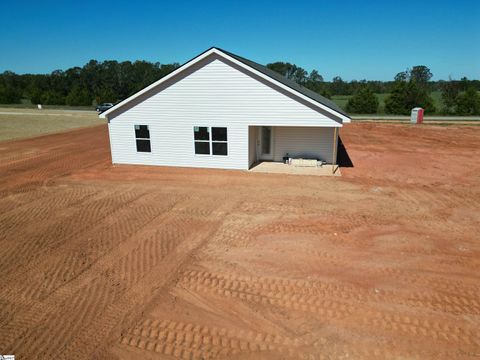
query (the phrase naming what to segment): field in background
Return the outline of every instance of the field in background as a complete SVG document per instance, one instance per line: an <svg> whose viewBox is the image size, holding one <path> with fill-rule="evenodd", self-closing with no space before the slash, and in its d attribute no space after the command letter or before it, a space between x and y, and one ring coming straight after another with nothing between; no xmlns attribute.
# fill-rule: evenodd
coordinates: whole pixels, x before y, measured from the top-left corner
<svg viewBox="0 0 480 360"><path fill-rule="evenodd" d="M76 110L93 111L95 106L78 106L56 105L43 105L44 109L69 110ZM0 110L3 108L19 108L36 110L37 105L32 103L28 100L24 99L21 104L0 104ZM343 109L346 110L346 105L348 101L353 95L332 95L332 100ZM443 104L440 91L435 91L431 93L431 95L434 101L434 104L437 110L436 113L440 114ZM378 97L380 105L379 106L378 114L384 114L385 100L389 93L377 93L376 96Z"/></svg>
<svg viewBox="0 0 480 360"><path fill-rule="evenodd" d="M434 105L436 109L436 113L440 113L443 106L443 102L441 96L441 91L435 91L430 94L434 102ZM332 96L332 100L340 107L345 110L348 101L353 95L336 95ZM385 114L385 100L389 94L387 93L377 93L376 95L379 101L379 107L378 114Z"/></svg>
<svg viewBox="0 0 480 360"><path fill-rule="evenodd" d="M107 122L103 119L99 119L96 111L62 110L43 109L45 110L30 109L6 108L2 107L0 110L0 141L30 137L77 128L101 124Z"/></svg>
<svg viewBox="0 0 480 360"><path fill-rule="evenodd" d="M90 112L94 111L94 106L78 106L56 105L43 105L45 110L82 110ZM36 110L37 105L31 103L27 100L25 98L21 104L0 104L0 111L3 109L11 109L16 108ZM433 99L436 110L436 114L440 114L443 107L443 103L440 91L435 91L430 94ZM345 111L348 100L353 96L351 95L333 95L332 100ZM377 93L376 95L379 101L379 107L377 115L381 115L385 114L385 100L389 94L387 93Z"/></svg>

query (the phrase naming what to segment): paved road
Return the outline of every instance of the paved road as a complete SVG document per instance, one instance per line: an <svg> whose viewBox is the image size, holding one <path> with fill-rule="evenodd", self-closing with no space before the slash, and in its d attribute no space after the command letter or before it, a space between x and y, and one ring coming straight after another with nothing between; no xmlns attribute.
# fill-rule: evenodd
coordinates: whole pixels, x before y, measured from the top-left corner
<svg viewBox="0 0 480 360"><path fill-rule="evenodd" d="M85 115L95 114L95 111L75 110L53 110L55 111L50 110L46 111L42 110L33 110L31 111L0 111L0 115L15 115L26 116L24 115L31 116L71 116L80 115L87 114Z"/></svg>

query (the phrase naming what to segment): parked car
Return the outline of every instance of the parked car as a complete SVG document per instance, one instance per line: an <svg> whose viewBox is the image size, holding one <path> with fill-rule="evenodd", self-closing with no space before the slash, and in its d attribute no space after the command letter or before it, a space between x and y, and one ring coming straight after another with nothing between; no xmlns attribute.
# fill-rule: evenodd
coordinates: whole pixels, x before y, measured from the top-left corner
<svg viewBox="0 0 480 360"><path fill-rule="evenodd" d="M101 104L96 107L96 111L100 113L105 111L114 106L112 103L103 103Z"/></svg>

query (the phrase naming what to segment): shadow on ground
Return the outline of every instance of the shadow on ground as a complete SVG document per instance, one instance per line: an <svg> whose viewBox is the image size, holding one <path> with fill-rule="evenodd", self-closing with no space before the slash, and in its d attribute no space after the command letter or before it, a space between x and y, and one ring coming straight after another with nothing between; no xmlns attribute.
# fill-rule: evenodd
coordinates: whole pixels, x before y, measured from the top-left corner
<svg viewBox="0 0 480 360"><path fill-rule="evenodd" d="M343 143L341 138L339 137L338 147L337 162L340 167L354 167L353 163Z"/></svg>

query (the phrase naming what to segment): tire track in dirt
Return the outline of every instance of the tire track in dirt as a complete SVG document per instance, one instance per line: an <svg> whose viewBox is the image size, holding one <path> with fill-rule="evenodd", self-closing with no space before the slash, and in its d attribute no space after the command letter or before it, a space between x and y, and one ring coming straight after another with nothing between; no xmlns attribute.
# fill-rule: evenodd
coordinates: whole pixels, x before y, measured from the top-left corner
<svg viewBox="0 0 480 360"><path fill-rule="evenodd" d="M278 280L270 278L239 277L233 276L225 276L203 272L190 271L183 276L177 285L187 290L192 290L198 292L212 292L225 297L233 298L266 305L274 305L291 309L314 313L322 316L326 316L330 318L346 318L356 311L354 307L345 302L323 298L319 296L315 296L306 286L302 286L307 293L297 293L295 288L289 280Z"/></svg>
<svg viewBox="0 0 480 360"><path fill-rule="evenodd" d="M468 254L455 254L451 252L434 249L429 249L412 246L405 246L401 248L401 252L408 253L414 255L426 255L432 257L440 257L440 260L450 261L467 267L472 266L477 268L478 264L474 263L470 265L470 261L478 259L480 252L476 251ZM443 269L438 269L439 272Z"/></svg>
<svg viewBox="0 0 480 360"><path fill-rule="evenodd" d="M310 250L307 255L314 254L324 262L326 261L333 265L348 269L361 267L361 271L373 275L381 276L390 275L397 281L431 288L433 286L438 291L447 292L460 296L461 300L457 302L454 298L451 305L456 308L453 308L447 305L446 310L456 313L464 311L468 313L473 310L475 314L479 312L477 297L480 287L466 284L463 282L451 279L441 274L435 274L428 272L409 271L387 267L383 267L361 266L345 260L346 256L336 255L326 251ZM236 227L234 223L227 228L221 228L221 239L238 246L254 240L260 235L265 234L283 234L287 233L296 234L305 234L318 236L323 233L331 233L329 226L322 223L316 223L314 219L304 224L297 224L286 222L280 222L276 221L265 225L263 224L252 225L248 230L243 227ZM422 254L434 255L461 259L463 255L456 255L440 251L433 250L426 252L418 252ZM335 236L335 246L346 251L351 251L351 245L342 242ZM458 308L458 306L468 305L470 304L475 308ZM356 225L362 224L364 220L359 220ZM476 263L474 261L470 266L475 267ZM447 294L446 301L450 302ZM404 252L408 252L407 248Z"/></svg>
<svg viewBox="0 0 480 360"><path fill-rule="evenodd" d="M61 159L67 157L66 153L62 151L53 151L51 152L47 152L43 155L33 159L27 159L24 161L17 163L16 166L10 167L4 170L4 173L0 180L0 187L5 191L14 189L17 191L28 188L41 186L46 177L47 171L51 172L52 176L58 175L60 168L52 168L52 164ZM73 169L76 162L71 162L70 165Z"/></svg>
<svg viewBox="0 0 480 360"><path fill-rule="evenodd" d="M38 189L38 188L30 192L0 192L0 212L1 216L9 216L9 212L14 211L18 208L24 207L29 205L30 203L39 202L40 199L48 197L48 193L43 189Z"/></svg>
<svg viewBox="0 0 480 360"><path fill-rule="evenodd" d="M88 332L81 333L79 337L67 347L66 353L75 355L78 358L83 358L89 353L95 350L99 344L104 343L98 336L98 334L111 334L111 338L116 339L120 334L122 328L131 321L123 316L125 309L130 309L131 313L129 317L133 321L137 321L142 314L142 309L159 293L161 288L171 281L183 263L194 252L207 240L212 232L215 228L212 223L208 222L202 224L203 230L196 234L191 234L185 239L170 253L164 256L159 263L150 268L146 268L146 273L140 277L142 281L138 281L139 276L130 276L125 280L132 283L132 290L134 294L148 294L133 298L130 296L122 296L120 301L116 301L112 307L107 308L103 318L96 318L90 327ZM85 354L78 354L78 348L85 347ZM144 266L135 266L134 264L133 268L145 269ZM170 274L165 277L159 277L158 274ZM197 224L197 229L200 223L194 221L191 225ZM97 331L91 331L91 327L97 329ZM138 260L142 256L137 256Z"/></svg>
<svg viewBox="0 0 480 360"><path fill-rule="evenodd" d="M395 196L400 200L414 205L420 209L430 210L435 209L434 210L455 208L460 206L467 207L476 207L477 203L474 197L468 195L467 197L461 189L452 189L445 190L441 188L429 186L424 186L420 189L416 187L405 189L395 191Z"/></svg>
<svg viewBox="0 0 480 360"><path fill-rule="evenodd" d="M401 282L405 284L433 289L439 293L438 296L434 296L432 300L444 301L448 304L445 308L439 306L438 310L456 313L461 312L478 314L480 310L480 300L478 300L478 295L480 288L475 286L466 284L446 277L442 274L435 274L428 272L421 272L416 269L406 270L390 267L382 267L374 266L370 263L364 264L345 260L347 256L326 251L319 251L313 250L308 252L309 255L313 254L320 259L322 263L331 265L344 269L342 270L360 271L371 276L391 277L396 282ZM411 300L424 299L426 295L415 291L416 297ZM460 306L460 308L452 308L448 305L456 306Z"/></svg>
<svg viewBox="0 0 480 360"><path fill-rule="evenodd" d="M4 170L4 174L0 179L0 187L5 191L15 189L16 191L33 187L41 186L45 180L50 180L68 175L73 171L77 171L83 168L90 167L96 163L102 162L101 157L104 151L100 148L93 147L85 150L84 152L79 152L75 149L70 152L65 151L65 149L47 152L39 157L32 159L28 159ZM90 160L85 162L86 157Z"/></svg>
<svg viewBox="0 0 480 360"><path fill-rule="evenodd" d="M131 190L119 194L112 191L104 191L94 199L87 199L80 208L78 206L67 213L61 213L58 220L53 224L42 228L41 224L33 233L18 234L15 242L11 242L10 246L5 249L2 254L5 260L0 263L0 272L7 274L9 271L29 262L50 250L66 238L80 233L93 225L98 224L101 220L122 208L129 205L133 200L139 196L138 192ZM20 258L14 255L19 253L24 255Z"/></svg>
<svg viewBox="0 0 480 360"><path fill-rule="evenodd" d="M246 331L229 330L225 328L210 327L191 323L178 322L167 320L147 319L131 329L119 339L120 344L173 357L184 359L201 359L228 358L243 353L253 354L268 351L288 351L291 357L300 350L296 349L307 344L305 340L297 338L294 339L279 335Z"/></svg>
<svg viewBox="0 0 480 360"><path fill-rule="evenodd" d="M145 238L125 256L121 258L113 268L112 272L125 283L127 287L135 284L149 272L153 268L159 264L166 256L172 253L174 249L190 236L189 228L196 226L202 226L201 222L186 218L182 219L175 216L168 219L163 226L148 237Z"/></svg>
<svg viewBox="0 0 480 360"><path fill-rule="evenodd" d="M406 284L416 285L422 287L431 288L435 290L452 294L461 298L470 299L475 306L478 306L478 293L480 288L476 286L463 283L460 281L453 280L444 276L425 272L421 273L415 272L415 270L410 271L388 267L368 267L362 268L366 273L385 276L392 276L396 281L400 281Z"/></svg>
<svg viewBox="0 0 480 360"><path fill-rule="evenodd" d="M346 344L335 339L312 333L299 337L289 337L278 334L253 331L212 327L194 323L184 322L153 318L147 318L121 335L118 341L121 346L132 347L145 351L187 360L223 358L227 359L237 355L248 355L252 357L258 357L261 353L272 352L276 354L282 354L282 358L303 359L335 359L346 358L371 359L416 358L420 355L424 358L449 359L457 357L459 352L423 351L414 350L406 351L396 351L390 348L391 342L387 341L379 341L374 345L368 342L363 342L359 339L353 344Z"/></svg>
<svg viewBox="0 0 480 360"><path fill-rule="evenodd" d="M247 232L240 231L233 226L223 226L215 236L215 240L216 240L222 243L233 244L236 246L241 246L247 244L255 238Z"/></svg>
<svg viewBox="0 0 480 360"><path fill-rule="evenodd" d="M2 299L0 299L0 328L6 323L7 323L13 319L14 308L13 304Z"/></svg>
<svg viewBox="0 0 480 360"><path fill-rule="evenodd" d="M9 292L8 297L12 303L22 306L26 308L32 307L36 309L31 312L25 312L24 316L16 319L14 323L9 324L9 330L5 338L6 343L15 339L29 329L33 328L35 324L39 323L41 319L39 314L45 314L54 313L59 306L69 298L79 292L81 288L87 287L90 282L81 278L89 278L90 274L84 272L77 277L70 279L73 283L62 286L54 297L46 300L46 303L33 302L31 297L26 299L25 292L30 293L30 281L28 281L29 273L26 273L27 284L18 290ZM125 255L121 252L112 260L112 256L110 253L103 262L98 262L91 268L91 272L103 274L108 272L107 270L120 258ZM79 240L78 248L82 247L82 242ZM162 220L164 222L168 220L168 215ZM38 266L34 264L32 271ZM124 221L129 219L120 219ZM127 241L129 239L120 239ZM2 345L0 336L0 345ZM33 283L36 284L35 280Z"/></svg>
<svg viewBox="0 0 480 360"><path fill-rule="evenodd" d="M98 229L94 227L89 232L93 238L86 245L84 239L85 234L79 234L78 239L73 239L56 250L56 254L48 254L53 258L58 257L57 266L51 267L52 260L47 258L31 265L29 270L48 268L47 273L40 273L32 277L26 268L24 278L19 281L17 277L13 280L19 285L14 287L4 296L13 303L26 307L34 301L44 299L59 288L66 285L80 276L94 264L107 250L111 250L114 245L114 239L116 239L115 246L127 240L129 236L133 236L137 231L148 223L153 221L173 206L173 198L161 196L164 204L146 211L143 197L139 197L127 208L122 208L114 217L115 221L102 224ZM131 208L133 204L137 204L137 208ZM102 230L101 226L106 226ZM42 267L42 263L47 264Z"/></svg>
<svg viewBox="0 0 480 360"><path fill-rule="evenodd" d="M1 162L0 165L0 169L8 167L11 168L13 164L14 166L21 162L26 161L37 158L40 156L44 155L47 151L35 150L31 151L25 150L21 152L4 152L0 153L0 158Z"/></svg>
<svg viewBox="0 0 480 360"><path fill-rule="evenodd" d="M372 274L383 275L388 274L395 276L395 280L431 287L433 285L437 290L450 292L454 294L458 294L467 298L476 298L480 290L480 286L468 285L461 281L453 280L441 274L435 274L428 272L424 272L419 274L412 271L390 268L378 268L367 266L361 270ZM304 224L297 224L286 222L275 222L264 225L253 225L250 230L240 229L230 229L229 231L235 233L235 238L244 240L253 239L262 234L287 234L285 233L297 234L320 235L326 232L331 233L330 225L311 220ZM465 260L463 255L456 255L444 251L434 250L423 250L411 247L402 249L402 251L414 254L448 257L454 259ZM352 263L344 260L344 257L329 255L325 252L313 250L314 254L318 256L326 259L334 265L340 265L348 268L352 267ZM340 238L335 237L335 246L351 251L351 245L340 240ZM356 220L351 229L364 224L365 218L362 220ZM474 262L470 265L475 268L477 262ZM470 260L471 256L466 258ZM351 216L346 216L347 219Z"/></svg>
<svg viewBox="0 0 480 360"><path fill-rule="evenodd" d="M125 292L128 284L124 284L120 282L122 275L115 273L123 268L122 264L131 262L134 257L137 247L114 261L113 265L109 265L109 260L113 258L111 254L107 260L104 269L99 265L100 275L92 281L85 282L79 279L76 284L72 284L67 290L64 286L57 296L47 301L45 305L41 303L38 307L36 302L33 306L37 310L30 315L25 316L25 320L21 322L22 327L18 324L12 323L10 327L12 331L7 334L9 339L5 338L6 343L13 341L23 336L29 331L35 331L35 324L40 324L44 322L47 324L52 324L61 323L68 319L73 323L69 331L74 332L78 330L75 326L76 323L87 323L92 320L92 316L87 318L89 311L94 311L98 316L108 302L119 296L121 292ZM62 329L57 329L57 335L62 336ZM23 348L24 344L18 344L14 347ZM70 319L70 312L74 315L74 319ZM21 304L27 307L31 302ZM40 333L42 332L42 327L36 329ZM70 299L75 299L72 305ZM171 246L162 245L170 249ZM42 335L37 333L36 337ZM34 316L37 314L42 314L39 316ZM62 309L65 306L67 310ZM104 292L108 290L108 294Z"/></svg>
<svg viewBox="0 0 480 360"><path fill-rule="evenodd" d="M19 236L18 229L33 222L40 222L47 219L51 216L51 212L66 207L75 206L97 194L97 190L77 186L73 188L57 188L48 190L49 194L45 190L39 199L35 200L17 207L9 212L0 215L0 245L2 240L16 238Z"/></svg>
<svg viewBox="0 0 480 360"><path fill-rule="evenodd" d="M443 359L447 360L469 358L462 350L446 350L430 349L426 350L411 344L405 347L409 350L398 350L392 347L397 345L397 341L387 340L371 342L366 342L361 339L356 339L354 343L349 344L337 343L336 339L329 341L329 339L320 339L313 344L315 350L311 351L298 357L298 359L313 360L320 359L318 360L345 359L349 358L356 359L367 359L365 360L376 359L382 360L389 359L433 359L438 360Z"/></svg>
<svg viewBox="0 0 480 360"><path fill-rule="evenodd" d="M155 266L161 266L163 261L172 250L176 251L176 245L155 246L159 236L169 243L168 236L178 228L179 224L186 224L177 220L172 223L173 229L164 234L161 229L156 235L156 240L148 241L136 238L140 243L136 248L130 244L125 244L130 249L124 256L110 259L115 260L112 265L108 262L104 264L108 266L98 278L85 284L75 292L64 292L65 296L55 311L53 302L52 309L42 318L35 321L38 325L30 330L26 329L22 336L10 337L10 341L15 340L12 350L25 351L36 351L40 354L52 356L56 353L60 353L73 341L81 341L75 334L88 327L88 331L82 332L83 336L88 338L91 344L98 344L111 329L118 324L126 312L134 310L131 305L127 306L132 301L137 307L143 303L141 297L137 298L125 295L133 291L129 287L147 286L156 288L157 284L166 282L165 278L154 276L153 284L145 284L143 278L150 273ZM198 232L194 235L197 240L192 239L190 232L186 229L190 241L185 247L189 250L204 239L197 236ZM94 332L92 327L107 327L108 331L101 333ZM162 227L169 228L168 223L173 220L168 214ZM85 357L93 348L89 345L85 349L81 357ZM76 351L83 346L76 345L71 349ZM174 259L169 266L179 266ZM151 256L151 250L158 252L156 256ZM177 241L184 242L185 238L181 239L177 237ZM50 339L46 347L46 336ZM106 321L105 317L109 317L110 321ZM148 258L147 265L143 262ZM45 332L45 326L50 329ZM204 222L205 229L208 222ZM69 300L75 298L74 303ZM187 256L188 251L182 257Z"/></svg>
<svg viewBox="0 0 480 360"><path fill-rule="evenodd" d="M462 327L451 321L440 322L426 318L421 318L405 315L401 315L374 310L368 310L362 314L361 319L364 326L370 329L376 329L381 328L382 331L388 331L394 334L402 333L406 336L410 336L413 338L424 337L439 343L445 343L455 345L469 346L472 350L477 349L480 345L480 330L466 327Z"/></svg>
<svg viewBox="0 0 480 360"><path fill-rule="evenodd" d="M450 312L456 314L480 314L480 304L478 298L439 293L434 294L415 291L398 292L389 290L369 290L356 286L345 284L305 281L307 280L294 280L267 278L226 276L219 274L193 272L182 278L188 280L187 286L194 284L200 284L214 287L218 285L225 289L234 291L240 289L247 291L258 291L269 296L273 294L286 293L309 296L332 297L336 299L349 301L394 303L416 307L421 307L441 312Z"/></svg>
<svg viewBox="0 0 480 360"><path fill-rule="evenodd" d="M364 226L384 225L387 224L385 220L382 220L373 214L368 214L356 215L343 212L339 213L335 211L328 214L323 214L313 218L311 216L305 221L291 220L285 219L273 221L266 224L258 224L247 230L254 236L269 234L301 234L316 235L331 234L335 231L338 231L338 222L342 222L341 231L347 233L357 228ZM342 239L336 239L338 243Z"/></svg>
<svg viewBox="0 0 480 360"><path fill-rule="evenodd" d="M273 198L266 202L258 203L259 202L243 201L240 206L238 210L243 213L250 214L254 214L263 215L266 213L271 213L275 214L282 213L300 215L304 214L305 211L294 204L287 204L282 201L280 204L277 198Z"/></svg>
<svg viewBox="0 0 480 360"><path fill-rule="evenodd" d="M179 283L180 287L198 292L209 292L222 296L252 302L282 307L306 312L337 320L343 320L348 323L350 318L361 316L363 325L374 328L380 327L385 330L403 333L414 337L419 336L424 336L436 341L444 341L454 343L462 343L469 346L480 346L480 331L458 326L446 320L442 322L430 320L429 318L413 318L408 315L398 315L371 309L373 305L369 301L375 301L377 296L366 294L358 289L348 286L334 284L314 283L301 280L293 281L285 279L227 276L205 272L192 271L185 274ZM395 293L390 293L389 296L379 296L382 302L387 302L401 296ZM424 302L420 295L417 301L423 306ZM360 303L363 309L361 312L358 307ZM476 300L473 304L479 308Z"/></svg>

